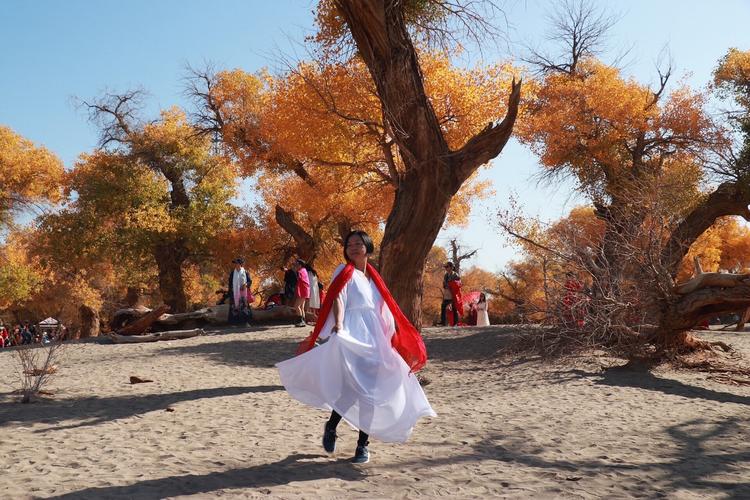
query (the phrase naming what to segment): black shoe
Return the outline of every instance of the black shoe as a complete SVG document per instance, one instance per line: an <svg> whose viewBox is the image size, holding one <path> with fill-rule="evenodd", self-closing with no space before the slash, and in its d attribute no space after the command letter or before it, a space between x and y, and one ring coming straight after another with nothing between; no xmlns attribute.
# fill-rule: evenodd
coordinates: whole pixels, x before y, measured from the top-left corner
<svg viewBox="0 0 750 500"><path fill-rule="evenodd" d="M293 326L298 327L304 327L308 325L304 322L304 321L300 321Z"/></svg>
<svg viewBox="0 0 750 500"><path fill-rule="evenodd" d="M323 439L322 439L324 450L329 453L333 453L335 450L336 439L337 437L335 428L330 427L328 423L326 423L324 429Z"/></svg>
<svg viewBox="0 0 750 500"><path fill-rule="evenodd" d="M357 464L364 464L369 462L369 452L367 446L357 446L354 457L351 460L352 463Z"/></svg>

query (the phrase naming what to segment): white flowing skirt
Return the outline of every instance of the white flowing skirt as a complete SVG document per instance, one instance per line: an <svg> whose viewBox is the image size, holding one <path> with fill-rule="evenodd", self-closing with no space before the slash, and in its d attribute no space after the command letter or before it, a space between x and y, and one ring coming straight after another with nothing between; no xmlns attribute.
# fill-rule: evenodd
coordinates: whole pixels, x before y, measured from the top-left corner
<svg viewBox="0 0 750 500"><path fill-rule="evenodd" d="M490 326L490 324L488 316L488 312L485 310L478 310L477 313L477 326Z"/></svg>
<svg viewBox="0 0 750 500"><path fill-rule="evenodd" d="M408 366L390 344L390 340L383 332L382 321L374 309L347 309L344 320L344 329L331 336L328 341L303 354L277 364L282 383L291 396L301 402L317 408L336 411L352 426L367 433L373 438L387 442L403 442L408 439L418 419L423 416L436 416L414 374L410 374Z"/></svg>
<svg viewBox="0 0 750 500"><path fill-rule="evenodd" d="M310 284L310 295L308 303L308 309L318 309L321 307L320 298L320 294L318 284L318 279L313 275L311 275Z"/></svg>

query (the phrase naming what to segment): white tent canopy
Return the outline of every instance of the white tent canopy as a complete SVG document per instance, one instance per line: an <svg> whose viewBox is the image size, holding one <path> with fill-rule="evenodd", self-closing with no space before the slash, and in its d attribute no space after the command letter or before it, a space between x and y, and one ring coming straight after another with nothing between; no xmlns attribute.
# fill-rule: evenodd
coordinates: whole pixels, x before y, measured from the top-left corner
<svg viewBox="0 0 750 500"><path fill-rule="evenodd" d="M39 327L56 327L59 325L59 321L51 317L49 317L38 323Z"/></svg>

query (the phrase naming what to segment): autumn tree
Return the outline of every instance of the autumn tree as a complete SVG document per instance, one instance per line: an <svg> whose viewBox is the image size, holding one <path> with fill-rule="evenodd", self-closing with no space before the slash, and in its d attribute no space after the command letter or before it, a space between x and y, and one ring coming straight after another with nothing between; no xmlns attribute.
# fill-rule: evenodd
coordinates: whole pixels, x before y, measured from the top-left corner
<svg viewBox="0 0 750 500"><path fill-rule="evenodd" d="M543 75L535 94L531 115L520 131L521 139L539 155L541 163L552 174L571 175L578 182L578 190L588 196L604 226L601 243L577 254L578 261L592 275L595 296L620 302L618 323L624 325L645 317L657 325L655 330L638 335L624 327L622 331L632 339L685 348L699 345L684 333L699 320L747 303L750 299L741 277L696 277L695 287L675 287L675 279L686 254L695 241L721 217L739 215L748 218L747 162L742 149L737 153L725 139L726 132L714 123L705 110L706 95L682 85L669 89L670 71L660 72L660 84L654 89L622 76L619 70L592 57L579 57L572 52L567 63L541 66ZM733 68L743 60L736 53L729 53L716 72L715 85L733 95L742 105L742 72ZM707 192L701 192L701 183L710 177L720 182ZM578 21L574 11L568 19L572 23ZM633 304L623 293L637 299Z"/></svg>
<svg viewBox="0 0 750 500"><path fill-rule="evenodd" d="M291 241L291 252L278 251L278 255L295 253L312 262L325 253L324 269L328 267L331 255L340 260L340 250L336 243L354 226L377 234L388 216L404 167L367 69L359 58L344 61L304 62L275 77L266 74L252 75L236 70L212 74L206 71L194 72L189 91L198 104L197 118L207 131L219 133L226 153L238 161L247 177L256 175L267 219L274 220ZM503 65L465 69L452 66L448 56L436 52L421 52L426 88L449 144L461 145L495 115L495 111L483 105L484 99L502 100L504 87L510 83L511 67ZM461 224L467 220L471 201L490 192L487 183L470 179L452 199L448 214L448 224ZM272 235L277 233L269 224L266 228Z"/></svg>
<svg viewBox="0 0 750 500"><path fill-rule="evenodd" d="M100 311L106 300L111 299L117 287L112 267L108 262L92 262L80 267L72 266L61 267L50 265L50 260L40 248L41 239L39 231L33 225L11 229L4 244L0 249L0 256L5 264L0 267L0 286L4 292L0 302L0 311L9 313L16 321L41 319L50 316L56 318L68 327L71 335L77 336L82 328L85 336L99 334L98 324L94 331L86 327L86 321L82 321L82 315L98 320Z"/></svg>
<svg viewBox="0 0 750 500"><path fill-rule="evenodd" d="M495 287L489 291L493 298L490 304L492 314L500 316L507 323L545 323L548 319L549 280L548 270L549 258L543 255L538 258L527 256L523 260L511 261L500 274Z"/></svg>
<svg viewBox="0 0 750 500"><path fill-rule="evenodd" d="M0 228L7 225L14 214L21 210L50 202L54 203L61 198L61 182L63 174L63 165L59 158L45 148L37 145L19 135L7 127L0 125Z"/></svg>
<svg viewBox="0 0 750 500"><path fill-rule="evenodd" d="M27 303L33 295L39 291L45 280L40 268L30 263L24 247L19 241L17 233L11 233L0 248L0 290L4 290L0 298L0 311L8 311L15 317L16 321L20 321L20 313L23 305Z"/></svg>
<svg viewBox="0 0 750 500"><path fill-rule="evenodd" d="M331 27L330 21L343 20L343 35L353 40L357 56L367 68L381 108L389 140L393 142L403 167L396 177L394 200L387 219L380 254L380 271L404 311L417 325L421 325L421 301L425 260L446 217L452 198L478 168L498 155L509 138L517 115L520 96L520 83L512 82L507 108L500 102L492 102L498 117L505 111L505 117L500 123L492 122L483 129L476 131L462 144L449 144L433 103L428 96L419 57L408 28L409 19L444 20L451 7L441 2L428 2L421 4L391 0L375 0L359 1L338 0L320 3L319 20L321 27Z"/></svg>
<svg viewBox="0 0 750 500"><path fill-rule="evenodd" d="M69 175L67 188L71 196L62 211L43 218L42 227L48 244L63 247L63 252L54 253L58 265L66 266L65 254L89 256L94 260L115 260L132 273L123 280L138 283L145 276L158 275L158 285L163 299L175 312L186 311L188 304L185 286L186 265L210 266L217 238L222 232L231 230L236 221L239 211L229 203L236 192L236 170L225 158L213 155L210 138L200 135L178 108L163 110L159 119L147 123L136 116L139 93L134 93L107 96L99 102L85 104L102 130L101 147L90 154L82 155Z"/></svg>

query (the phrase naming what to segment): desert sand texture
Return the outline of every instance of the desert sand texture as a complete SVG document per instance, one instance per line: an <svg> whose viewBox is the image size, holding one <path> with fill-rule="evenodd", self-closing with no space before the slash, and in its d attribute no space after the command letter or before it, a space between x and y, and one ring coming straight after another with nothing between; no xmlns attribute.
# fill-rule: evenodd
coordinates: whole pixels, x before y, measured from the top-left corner
<svg viewBox="0 0 750 500"><path fill-rule="evenodd" d="M273 364L290 356L308 329L274 328L223 331L191 339L136 345L72 344L66 349L58 375L49 388L56 395L33 404L20 405L8 386L0 388L0 498L293 498L750 498L750 387L721 384L707 374L661 369L653 373L601 368L604 358L575 359L551 364L534 359L501 359L495 354L518 330L513 327L425 329L425 335L430 361L424 373L430 382L424 389L439 417L421 420L407 444L371 443L371 463L360 466L349 464L358 434L342 423L336 455L328 456L319 444L327 414L293 401L282 388ZM729 342L750 358L750 333L708 334ZM12 380L13 352L0 352L0 381ZM129 376L154 380L150 383L130 385Z"/></svg>

